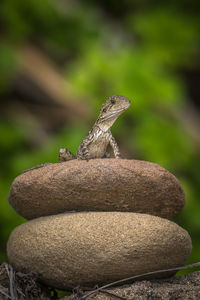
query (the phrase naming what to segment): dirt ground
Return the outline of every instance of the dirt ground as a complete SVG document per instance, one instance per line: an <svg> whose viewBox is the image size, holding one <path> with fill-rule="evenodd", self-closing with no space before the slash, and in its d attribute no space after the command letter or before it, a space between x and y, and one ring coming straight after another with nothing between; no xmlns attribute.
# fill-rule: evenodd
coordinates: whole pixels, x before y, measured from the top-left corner
<svg viewBox="0 0 200 300"><path fill-rule="evenodd" d="M59 296L59 292L52 288L44 285L40 283L38 275L33 273L25 274L15 271L12 266L4 262L0 267L0 299L5 300L9 299L14 300L58 300L56 299L65 300L79 300L84 299L107 300L111 299L134 300L200 300L200 270L180 277L172 277L167 279L147 280L137 281L131 284L100 291L89 295L90 291L86 291L80 288L75 289L70 296Z"/></svg>

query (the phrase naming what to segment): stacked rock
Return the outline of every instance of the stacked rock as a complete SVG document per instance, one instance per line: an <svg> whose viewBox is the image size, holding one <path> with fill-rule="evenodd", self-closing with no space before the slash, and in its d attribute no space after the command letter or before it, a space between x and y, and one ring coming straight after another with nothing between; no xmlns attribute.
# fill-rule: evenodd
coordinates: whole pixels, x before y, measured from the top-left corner
<svg viewBox="0 0 200 300"><path fill-rule="evenodd" d="M177 267L185 264L190 254L192 246L190 237L186 231L172 221L168 220L182 210L185 202L184 193L177 179L169 172L156 164L143 161L120 159L93 159L88 161L74 160L66 162L48 165L22 174L15 179L10 189L9 200L15 210L29 221L15 228L8 241L7 250L9 261L15 269L24 272L36 272L40 274L42 282L56 288L71 289L77 286L83 286L92 287L147 272Z"/></svg>

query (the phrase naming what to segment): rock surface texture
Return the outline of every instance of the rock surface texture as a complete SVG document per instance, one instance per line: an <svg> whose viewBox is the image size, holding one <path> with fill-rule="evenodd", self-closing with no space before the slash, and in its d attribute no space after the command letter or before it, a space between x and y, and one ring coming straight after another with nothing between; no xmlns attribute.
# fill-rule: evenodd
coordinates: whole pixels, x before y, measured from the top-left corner
<svg viewBox="0 0 200 300"><path fill-rule="evenodd" d="M42 279L45 284L58 287L64 289L72 288L79 285L92 287L96 284L103 284L152 270L165 269L178 266L185 264L190 254L192 246L190 238L187 232L176 224L168 220L145 214L118 212L85 212L80 213L71 213L39 218L25 223L16 228L11 235L8 244L8 255L10 263L18 270L28 273L32 271L40 273Z"/></svg>
<svg viewBox="0 0 200 300"><path fill-rule="evenodd" d="M74 160L62 163L52 164L26 172L17 177L12 184L9 196L9 200L14 209L21 215L30 220L16 228L12 233L8 241L7 250L9 261L17 271L26 272L35 272L40 274L42 282L55 288L70 289L80 286L92 287L96 285L106 284L117 280L152 271L177 267L185 264L192 249L191 240L187 232L176 224L168 220L182 210L185 202L184 193L177 179L165 169L155 164L143 161L120 159L93 159L88 161ZM163 278L170 274L162 273Z"/></svg>
<svg viewBox="0 0 200 300"><path fill-rule="evenodd" d="M42 216L60 213L67 211L121 211L145 213L167 218L171 218L181 211L185 203L184 193L177 179L168 171L156 164L143 161L120 159L93 159L88 161L80 160L74 160L63 163L51 164L41 168L32 170L22 174L15 179L11 187L9 198L9 202L20 215L27 219L32 219Z"/></svg>
<svg viewBox="0 0 200 300"><path fill-rule="evenodd" d="M129 300L200 300L200 270L186 275L174 278L158 280L151 280L139 281L132 284L107 290L105 291L115 294L122 299ZM119 299L115 297L102 292L96 295L92 295L86 299L90 300L92 299L97 300L104 300ZM61 299L63 300L78 300L78 297L74 296L67 296Z"/></svg>

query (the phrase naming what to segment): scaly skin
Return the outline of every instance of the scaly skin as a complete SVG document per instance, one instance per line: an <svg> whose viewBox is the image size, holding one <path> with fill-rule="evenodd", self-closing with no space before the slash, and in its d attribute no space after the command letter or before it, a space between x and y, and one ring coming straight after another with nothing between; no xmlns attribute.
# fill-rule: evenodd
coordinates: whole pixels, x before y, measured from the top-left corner
<svg viewBox="0 0 200 300"><path fill-rule="evenodd" d="M93 127L88 134L79 147L76 156L67 149L62 147L59 151L59 162L70 161L68 160L76 159L87 160L96 158L100 158L109 157L107 150L109 143L112 148L115 158L120 158L120 153L119 148L114 138L111 133L110 129L113 124L118 117L130 106L130 100L123 96L119 95L115 95L108 98L102 106L99 116ZM23 171L24 172L35 169L40 168L51 163L44 163Z"/></svg>
<svg viewBox="0 0 200 300"><path fill-rule="evenodd" d="M79 147L75 157L69 150L65 148L61 148L59 151L59 161L61 162L66 161L77 158L78 159L87 160L97 158L109 157L107 150L109 143L113 150L115 158L120 158L120 153L119 148L114 138L111 133L110 129L113 124L118 117L130 106L130 100L123 96L119 95L115 95L108 98L102 106L99 116L93 127L88 134Z"/></svg>

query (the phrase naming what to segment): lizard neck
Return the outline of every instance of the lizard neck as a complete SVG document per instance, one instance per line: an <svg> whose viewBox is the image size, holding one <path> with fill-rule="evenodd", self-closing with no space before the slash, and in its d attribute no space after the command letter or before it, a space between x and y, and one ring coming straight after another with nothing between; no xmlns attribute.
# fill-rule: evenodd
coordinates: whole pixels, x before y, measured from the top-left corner
<svg viewBox="0 0 200 300"><path fill-rule="evenodd" d="M97 121L94 125L94 127L97 127L101 131L105 133L109 130L114 122L110 125L110 124L105 123L107 122L99 122Z"/></svg>
<svg viewBox="0 0 200 300"><path fill-rule="evenodd" d="M99 117L96 122L95 121L94 127L96 126L103 132L107 132L109 129L110 131L110 129L117 118L118 116L117 114L113 116L112 117L112 118L103 119L101 116L101 114Z"/></svg>

